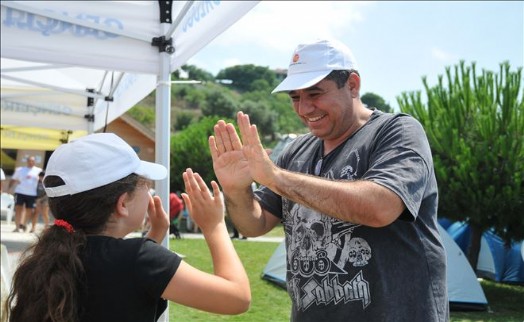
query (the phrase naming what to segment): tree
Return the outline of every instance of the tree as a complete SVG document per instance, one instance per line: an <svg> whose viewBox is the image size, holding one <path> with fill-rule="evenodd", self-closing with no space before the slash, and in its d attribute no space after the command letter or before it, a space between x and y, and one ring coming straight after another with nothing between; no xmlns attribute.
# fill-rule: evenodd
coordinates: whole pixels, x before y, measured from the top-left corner
<svg viewBox="0 0 524 322"><path fill-rule="evenodd" d="M251 64L239 65L227 68L221 71L217 74L216 79L227 79L232 81L231 87L240 92L244 92L256 90L264 90L269 93L275 87L276 81L276 76L275 72L266 67L258 66Z"/></svg>
<svg viewBox="0 0 524 322"><path fill-rule="evenodd" d="M205 104L201 106L202 114L205 116L221 116L229 118L233 118L235 114L238 109L238 99L234 97L232 92L226 89L220 88L222 86L218 86L210 90L207 94Z"/></svg>
<svg viewBox="0 0 524 322"><path fill-rule="evenodd" d="M274 140L275 131L276 127L276 122L277 116L275 112L270 110L269 104L265 101L255 101L247 100L242 102L241 106L243 112L249 115L251 123L257 125L257 128L262 138L269 136Z"/></svg>
<svg viewBox="0 0 524 322"><path fill-rule="evenodd" d="M216 180L213 169L211 156L209 149L208 140L209 136L214 134L213 131L214 126L220 117L215 116L213 117L204 117L198 122L191 124L184 129L171 136L171 143L170 162L171 166L170 173L170 191L185 191L182 175L186 168L192 168L194 172L198 172L208 185L211 180ZM227 122L232 122L232 119L223 119Z"/></svg>
<svg viewBox="0 0 524 322"><path fill-rule="evenodd" d="M361 101L369 107L374 107L384 112L388 113L392 113L393 111L392 107L387 103L386 103L382 97L374 93L369 92L362 95L361 100Z"/></svg>
<svg viewBox="0 0 524 322"><path fill-rule="evenodd" d="M193 65L184 65L180 67L183 71L187 72L187 78L190 80L194 80L206 82L214 82L214 78L212 74L208 72ZM181 79L179 71L177 70L172 73L172 78L173 80L177 80Z"/></svg>
<svg viewBox="0 0 524 322"><path fill-rule="evenodd" d="M175 122L174 129L177 130L182 130L186 128L196 117L195 114L188 111L186 111L180 110L182 111L177 111L175 117Z"/></svg>
<svg viewBox="0 0 524 322"><path fill-rule="evenodd" d="M440 74L437 86L430 87L425 76L423 82L427 96L427 103L423 103L419 92L403 93L398 99L401 111L411 114L418 119L425 128L432 150L437 180L439 184L439 215L454 220L465 221L470 224L472 231L468 257L472 267L477 267L477 262L481 236L485 230L492 229L507 242L524 238L524 224L522 218L524 211L524 102L521 85L522 79L522 67L512 72L508 62L501 63L499 74L484 69L478 76L475 69L475 62L468 68L462 60L453 70L446 68L446 83Z"/></svg>
<svg viewBox="0 0 524 322"><path fill-rule="evenodd" d="M155 122L155 110L149 106L139 105L135 105L135 106L128 110L127 113L128 114L143 125L149 128L154 128Z"/></svg>

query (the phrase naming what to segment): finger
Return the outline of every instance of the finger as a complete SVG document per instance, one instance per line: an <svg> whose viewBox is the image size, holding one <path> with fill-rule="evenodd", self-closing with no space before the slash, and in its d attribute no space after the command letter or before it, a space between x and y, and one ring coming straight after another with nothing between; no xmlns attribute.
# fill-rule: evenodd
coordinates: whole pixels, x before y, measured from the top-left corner
<svg viewBox="0 0 524 322"><path fill-rule="evenodd" d="M216 140L216 145L218 150L220 154L230 150L232 149L229 134L227 128L227 124L222 120L221 120L217 122L217 123L214 127L215 136Z"/></svg>
<svg viewBox="0 0 524 322"><path fill-rule="evenodd" d="M252 125L249 129L250 133L251 144L256 144L261 146L262 145L259 134L258 133L257 127L256 125Z"/></svg>
<svg viewBox="0 0 524 322"><path fill-rule="evenodd" d="M184 181L186 189L186 192L191 196L198 191L195 190L199 188L196 187L196 185L194 182L194 175L191 168L187 168L185 173L184 174Z"/></svg>
<svg viewBox="0 0 524 322"><path fill-rule="evenodd" d="M258 134L256 125L255 124L251 124L250 121L249 115L239 112L238 118L239 126L242 136L243 139L246 144L252 145L260 143L260 139Z"/></svg>
<svg viewBox="0 0 524 322"><path fill-rule="evenodd" d="M222 144L224 145L224 149L227 151L234 151L233 142L236 138L235 137L237 136L236 131L233 125L234 124L229 123L224 126L222 134Z"/></svg>
<svg viewBox="0 0 524 322"><path fill-rule="evenodd" d="M204 199L206 199L209 197L211 197L211 193L208 188L201 176L197 173L195 173L195 178Z"/></svg>
<svg viewBox="0 0 524 322"><path fill-rule="evenodd" d="M242 148L242 142L238 134L237 133L235 128L233 124L229 123L227 127L227 129L229 137L231 144L231 148L235 150L241 150Z"/></svg>
<svg viewBox="0 0 524 322"><path fill-rule="evenodd" d="M213 191L213 196L216 198L214 199L219 198L220 198L220 189L218 184L214 180L212 181L211 182L212 189Z"/></svg>
<svg viewBox="0 0 524 322"><path fill-rule="evenodd" d="M191 212L192 212L192 207L191 200L188 194L186 193L182 193L181 195L186 205L188 211Z"/></svg>
<svg viewBox="0 0 524 322"><path fill-rule="evenodd" d="M250 124L249 117L249 116L241 111L237 113L237 121L242 138L244 142L248 143L248 129Z"/></svg>
<svg viewBox="0 0 524 322"><path fill-rule="evenodd" d="M187 168L186 171L182 174L185 188L185 190L188 194L189 193L191 192L191 188L190 185L187 171L189 170Z"/></svg>
<svg viewBox="0 0 524 322"><path fill-rule="evenodd" d="M214 162L218 159L219 155L219 150L217 149L216 140L214 136L210 136L208 139L208 142L211 155L213 162Z"/></svg>
<svg viewBox="0 0 524 322"><path fill-rule="evenodd" d="M155 210L156 212L154 200L152 196L150 196L149 205L148 203L148 208L147 212L149 217L151 217L155 215Z"/></svg>
<svg viewBox="0 0 524 322"><path fill-rule="evenodd" d="M158 196L154 196L156 197L153 197L155 212L158 215L162 214L166 211L164 211L161 198Z"/></svg>
<svg viewBox="0 0 524 322"><path fill-rule="evenodd" d="M187 171L191 190L194 194L198 193L201 190L198 184L196 177L198 174L193 172L191 168L190 167Z"/></svg>

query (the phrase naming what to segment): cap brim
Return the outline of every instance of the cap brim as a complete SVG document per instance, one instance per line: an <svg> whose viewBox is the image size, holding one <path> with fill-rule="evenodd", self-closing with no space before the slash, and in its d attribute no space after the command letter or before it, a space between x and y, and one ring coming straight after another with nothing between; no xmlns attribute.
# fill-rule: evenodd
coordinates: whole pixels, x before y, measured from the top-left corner
<svg viewBox="0 0 524 322"><path fill-rule="evenodd" d="M289 75L270 93L274 93L286 91L290 91L302 89L312 86L319 82L329 74L332 70L325 71L319 71L303 73L300 73Z"/></svg>
<svg viewBox="0 0 524 322"><path fill-rule="evenodd" d="M167 177L167 169L162 165L145 161L140 161L140 165L138 169L133 173L135 173L151 180L159 180L163 179Z"/></svg>

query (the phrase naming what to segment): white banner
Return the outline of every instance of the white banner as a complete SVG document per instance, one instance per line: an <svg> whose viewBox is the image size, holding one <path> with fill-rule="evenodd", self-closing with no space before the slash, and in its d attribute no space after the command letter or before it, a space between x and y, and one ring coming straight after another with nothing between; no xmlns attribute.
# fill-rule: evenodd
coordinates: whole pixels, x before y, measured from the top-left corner
<svg viewBox="0 0 524 322"><path fill-rule="evenodd" d="M2 57L42 62L47 62L131 72L159 74L159 49L151 45L153 38L160 37L159 6L157 1L2 1L1 14L1 53ZM255 1L195 1L191 8L176 27L173 34L175 52L172 56L171 72L175 70L208 43L244 15L259 2ZM173 1L173 21L177 21L176 17L187 1Z"/></svg>

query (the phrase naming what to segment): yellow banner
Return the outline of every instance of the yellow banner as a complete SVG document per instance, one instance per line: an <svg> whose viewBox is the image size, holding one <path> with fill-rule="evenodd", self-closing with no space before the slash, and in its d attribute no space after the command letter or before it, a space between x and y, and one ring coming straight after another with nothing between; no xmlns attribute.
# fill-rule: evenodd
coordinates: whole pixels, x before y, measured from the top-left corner
<svg viewBox="0 0 524 322"><path fill-rule="evenodd" d="M68 142L73 139L87 135L87 131L72 131L58 130L39 128L2 125L1 128L1 136L0 147L3 149L25 149L38 150L53 151L60 145Z"/></svg>

